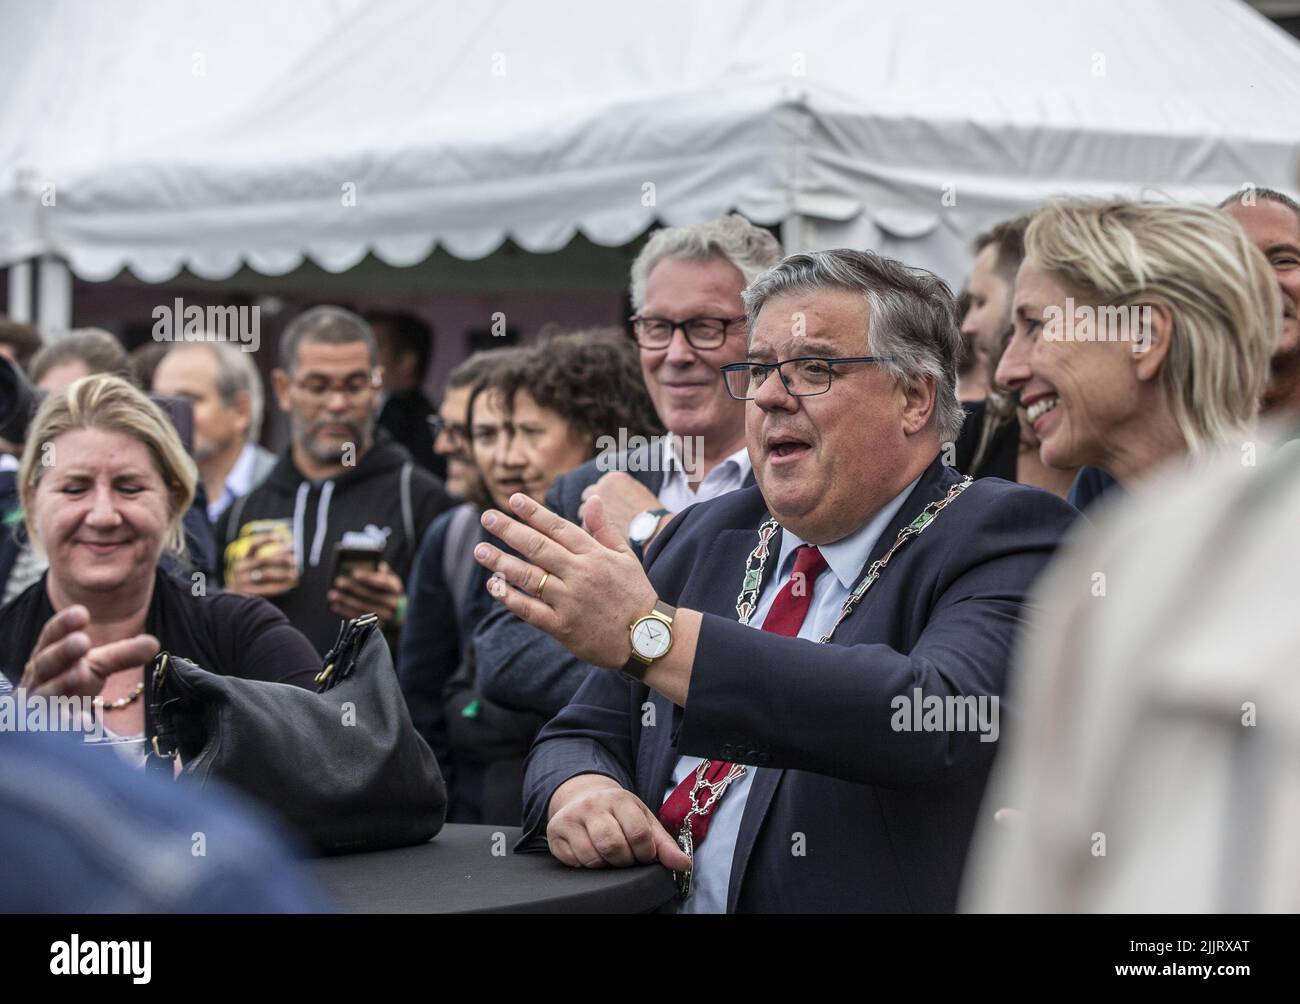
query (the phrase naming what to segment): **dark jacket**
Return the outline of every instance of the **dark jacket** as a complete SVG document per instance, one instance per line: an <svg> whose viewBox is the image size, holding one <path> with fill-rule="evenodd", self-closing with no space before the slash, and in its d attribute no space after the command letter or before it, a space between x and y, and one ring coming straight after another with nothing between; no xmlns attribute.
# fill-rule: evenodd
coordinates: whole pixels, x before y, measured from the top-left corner
<svg viewBox="0 0 1300 1004"><path fill-rule="evenodd" d="M957 470L976 478L996 477L1015 482L1018 470L1019 424L1014 415L1002 423L993 434L978 468L974 468L974 461L987 415L987 401L963 402L966 418L956 443L954 465Z"/></svg>
<svg viewBox="0 0 1300 1004"><path fill-rule="evenodd" d="M227 593L194 596L190 578L177 580L160 567L155 570L155 584L144 630L159 639L163 650L191 661L210 672L249 679L286 683L314 690L314 679L322 663L305 638L272 606L263 599ZM0 672L16 685L44 625L54 613L46 587L46 574L0 609ZM147 689L150 685L149 674L145 674Z"/></svg>
<svg viewBox="0 0 1300 1004"><path fill-rule="evenodd" d="M1085 465L1079 469L1075 479L1067 496L1067 501L1080 511L1084 512L1107 493L1123 495L1124 490L1117 480L1105 471L1099 468Z"/></svg>
<svg viewBox="0 0 1300 1004"><path fill-rule="evenodd" d="M500 604L494 604L475 629L474 642L478 687L485 697L504 707L537 713L549 718L566 705L582 684L592 667L573 656L557 641L523 621ZM544 501L548 509L579 525L578 513L584 489L598 481L608 470L625 470L658 496L663 480L663 471L639 469L647 466L644 448L628 457L621 454L591 460L556 479ZM754 484L752 471L744 486Z"/></svg>
<svg viewBox="0 0 1300 1004"><path fill-rule="evenodd" d="M728 910L746 912L953 911L961 870L996 745L972 731L894 731L894 697L1002 695L1027 591L1078 514L1050 492L982 478L900 551L827 645L774 635L737 622L736 601L748 556L767 508L757 487L690 507L666 528L648 553L649 578L665 602L704 613L685 710L616 673L594 669L569 705L543 729L530 755L525 782L524 846L541 846L551 796L560 784L579 773L611 776L658 812L678 756L693 755L758 765L741 822L731 874ZM926 504L943 497L959 476L936 458L877 542L868 561L878 560ZM791 855L793 834L802 834L806 855Z"/></svg>
<svg viewBox="0 0 1300 1004"><path fill-rule="evenodd" d="M449 788L448 821L519 825L523 760L544 720L538 716L503 708L482 697L475 684L472 630L496 604L485 588L489 572L472 558L473 546L490 538L479 522L480 509L467 502L434 519L421 543L407 588L407 620L399 647L398 676L414 724L436 754ZM458 590L448 582L448 568L463 576Z"/></svg>
<svg viewBox="0 0 1300 1004"><path fill-rule="evenodd" d="M16 471L0 471L0 595L3 595L3 589L20 549L17 535L21 514L21 506L18 493Z"/></svg>
<svg viewBox="0 0 1300 1004"><path fill-rule="evenodd" d="M429 416L435 413L435 407L418 388L390 393L386 398L378 418L378 425L387 431L392 438L410 452L415 462L440 478L446 478L445 459L433 451L434 437L427 421Z"/></svg>
<svg viewBox="0 0 1300 1004"><path fill-rule="evenodd" d="M220 563L224 575L225 550L237 537L241 526L258 519L282 520L292 528L299 569L299 585L289 593L271 600L323 655L334 643L342 619L329 611L326 595L329 590L333 548L346 534L357 534L383 545L383 558L403 582L407 582L419 540L433 519L452 504L439 480L414 464L406 450L379 431L373 447L363 455L356 466L335 477L316 481L308 480L297 470L288 447L265 482L232 504L218 522L218 538L222 552Z"/></svg>

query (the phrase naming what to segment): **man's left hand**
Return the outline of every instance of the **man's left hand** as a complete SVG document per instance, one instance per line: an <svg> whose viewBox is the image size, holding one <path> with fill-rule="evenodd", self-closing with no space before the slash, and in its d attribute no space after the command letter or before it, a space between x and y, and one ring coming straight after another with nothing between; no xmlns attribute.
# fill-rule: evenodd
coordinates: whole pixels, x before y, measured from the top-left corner
<svg viewBox="0 0 1300 1004"><path fill-rule="evenodd" d="M347 575L336 577L327 595L330 611L341 617L354 618L373 612L388 626L399 624L399 612L404 605L405 590L401 580L386 563L381 562L376 570L372 571L364 568L355 568Z"/></svg>
<svg viewBox="0 0 1300 1004"><path fill-rule="evenodd" d="M475 559L497 574L487 584L492 595L520 618L556 638L581 660L610 669L622 668L631 655L629 625L652 610L658 597L641 566L617 528L606 518L601 495L593 495L586 502L586 520L590 533L559 516L519 492L510 498L511 515L490 508L482 517L483 526L528 560L512 556L484 542L475 548Z"/></svg>

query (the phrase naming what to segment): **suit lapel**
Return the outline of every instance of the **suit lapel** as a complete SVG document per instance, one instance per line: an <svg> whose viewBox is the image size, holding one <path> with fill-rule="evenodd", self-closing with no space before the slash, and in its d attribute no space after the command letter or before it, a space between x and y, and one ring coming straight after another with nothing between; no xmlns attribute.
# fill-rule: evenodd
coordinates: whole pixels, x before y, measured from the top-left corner
<svg viewBox="0 0 1300 1004"><path fill-rule="evenodd" d="M747 557L758 543L758 525L769 516L764 508L753 529L724 531L720 536L715 549L709 556L709 563L723 570L717 581L716 590L706 603L695 602L705 612L736 619L734 598L739 591ZM681 708L654 694L654 699L668 706L671 716L671 741L667 744L657 744L653 749L653 762L650 774L651 792L654 797L659 797L669 784L677 759L676 742L683 712ZM781 534L779 528L769 544L769 559L764 570L763 583L768 581L776 563L775 558L779 553ZM657 714L664 710L658 707Z"/></svg>
<svg viewBox="0 0 1300 1004"><path fill-rule="evenodd" d="M740 824L733 856L728 888L727 913L734 913L743 879L758 833L779 785L786 771L780 768L762 768L755 771Z"/></svg>
<svg viewBox="0 0 1300 1004"><path fill-rule="evenodd" d="M728 888L727 912L734 914L742 880L759 831L775 793L784 775L784 770L779 768L751 768L754 772L738 831L733 856ZM769 541L768 552L756 597L761 595L778 570L784 530L780 527ZM735 556L736 580L737 587L743 572L746 560L759 541L756 530L748 535L745 548ZM724 575L724 589L729 586ZM763 520L770 516L765 510Z"/></svg>

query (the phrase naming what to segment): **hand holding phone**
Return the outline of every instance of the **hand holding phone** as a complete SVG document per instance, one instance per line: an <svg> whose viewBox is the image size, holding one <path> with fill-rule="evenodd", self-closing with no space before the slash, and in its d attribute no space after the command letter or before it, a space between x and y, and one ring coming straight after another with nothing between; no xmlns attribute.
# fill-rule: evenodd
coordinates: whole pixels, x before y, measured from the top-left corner
<svg viewBox="0 0 1300 1004"><path fill-rule="evenodd" d="M340 617L351 618L374 612L388 625L400 623L405 605L405 590L401 580L382 559L382 549L340 545L334 547L331 570L331 587L327 595L330 610Z"/></svg>

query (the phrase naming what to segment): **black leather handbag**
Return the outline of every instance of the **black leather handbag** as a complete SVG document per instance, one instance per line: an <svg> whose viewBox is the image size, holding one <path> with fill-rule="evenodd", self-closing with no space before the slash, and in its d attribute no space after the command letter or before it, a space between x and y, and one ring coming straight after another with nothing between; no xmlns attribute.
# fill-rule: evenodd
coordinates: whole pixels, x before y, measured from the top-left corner
<svg viewBox="0 0 1300 1004"><path fill-rule="evenodd" d="M150 665L150 767L170 773L178 753L183 766L179 777L204 785L215 779L236 787L277 813L323 854L378 850L424 843L444 825L447 793L433 752L413 726L393 668L389 648L372 614L345 623L317 678L317 693L289 685L217 675L164 651Z"/></svg>

